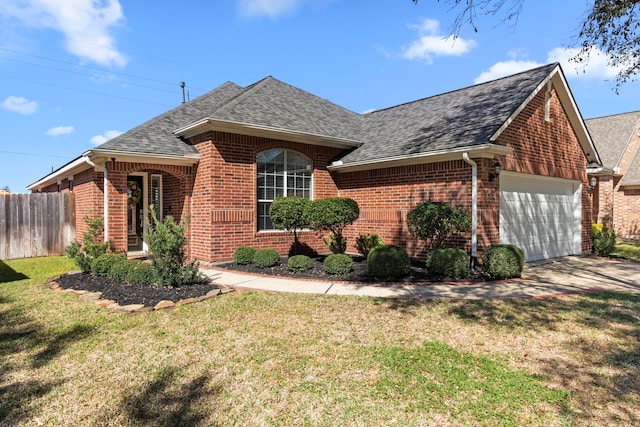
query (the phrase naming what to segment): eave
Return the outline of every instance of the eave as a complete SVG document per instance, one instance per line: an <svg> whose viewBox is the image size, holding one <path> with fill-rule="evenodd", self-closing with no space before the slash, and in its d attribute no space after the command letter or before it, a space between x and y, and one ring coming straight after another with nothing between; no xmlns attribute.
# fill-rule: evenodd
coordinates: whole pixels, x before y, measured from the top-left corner
<svg viewBox="0 0 640 427"><path fill-rule="evenodd" d="M35 182L26 187L29 191L36 191L91 168L103 167L105 162L113 160L122 162L188 166L197 164L200 156L196 152L192 155L178 156L151 154L117 151L115 150L93 149L87 151L77 158Z"/></svg>
<svg viewBox="0 0 640 427"><path fill-rule="evenodd" d="M210 131L215 131L275 139L307 144L323 146L346 149L356 147L361 145L361 141L347 139L298 131L255 124L221 120L210 118L206 118L174 131L175 135L180 137L187 138Z"/></svg>
<svg viewBox="0 0 640 427"><path fill-rule="evenodd" d="M441 162L462 159L462 154L466 152L470 158L493 158L513 153L513 149L495 144L485 144L480 146L464 147L447 150L440 150L423 153L399 156L382 159L368 160L344 164L339 161L334 162L326 168L329 170L341 173L411 165Z"/></svg>

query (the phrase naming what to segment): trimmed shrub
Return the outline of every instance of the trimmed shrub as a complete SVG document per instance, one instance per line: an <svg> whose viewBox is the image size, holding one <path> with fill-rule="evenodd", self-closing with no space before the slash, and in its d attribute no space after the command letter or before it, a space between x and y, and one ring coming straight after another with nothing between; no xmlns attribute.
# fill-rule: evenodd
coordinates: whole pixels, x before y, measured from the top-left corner
<svg viewBox="0 0 640 427"><path fill-rule="evenodd" d="M385 245L384 240L377 234L373 233L366 233L357 237L355 246L358 252L364 256L364 257L368 257L369 253L374 249L381 246Z"/></svg>
<svg viewBox="0 0 640 427"><path fill-rule="evenodd" d="M418 205L408 212L406 219L409 233L414 237L424 241L429 245L428 248L432 250L441 248L446 240L453 234L468 231L471 227L471 218L468 213L458 206L454 207L445 202L425 202Z"/></svg>
<svg viewBox="0 0 640 427"><path fill-rule="evenodd" d="M137 285L150 285L156 282L156 277L154 269L152 265L138 260L129 260L127 271L125 279L129 283Z"/></svg>
<svg viewBox="0 0 640 427"><path fill-rule="evenodd" d="M520 277L524 266L524 254L521 248L515 245L503 244L498 245L493 245L486 249L483 254L483 268L486 275L489 279L499 279L497 280Z"/></svg>
<svg viewBox="0 0 640 427"><path fill-rule="evenodd" d="M326 257L323 263L323 267L326 273L331 274L344 274L348 273L352 270L353 262L350 256L340 253L338 254L332 254Z"/></svg>
<svg viewBox="0 0 640 427"><path fill-rule="evenodd" d="M602 224L592 224L593 253L598 256L608 256L612 253L615 248L616 242L616 235L614 231L610 231Z"/></svg>
<svg viewBox="0 0 640 427"><path fill-rule="evenodd" d="M280 257L277 251L273 249L260 249L255 252L254 256L252 261L255 266L259 268L266 268L276 266L280 262Z"/></svg>
<svg viewBox="0 0 640 427"><path fill-rule="evenodd" d="M304 271L311 269L313 265L311 260L308 256L304 255L296 255L289 258L287 264L289 271L295 272L299 272Z"/></svg>
<svg viewBox="0 0 640 427"><path fill-rule="evenodd" d="M250 264L253 262L253 258L256 252L255 248L248 246L239 246L235 251L233 255L233 259L235 263L243 265Z"/></svg>
<svg viewBox="0 0 640 427"><path fill-rule="evenodd" d="M285 197L279 196L270 204L269 213L273 226L277 229L281 229L293 232L294 240L293 250L294 254L298 254L298 248L299 244L297 234L297 230L306 226L305 213L305 209L311 200L300 197Z"/></svg>
<svg viewBox="0 0 640 427"><path fill-rule="evenodd" d="M335 253L343 253L347 246L343 231L346 226L353 223L359 216L359 207L355 200L348 198L333 197L311 201L306 207L304 213L305 220L312 229L317 231L328 230L332 235L329 240L325 239L325 243L328 245L330 250Z"/></svg>
<svg viewBox="0 0 640 427"><path fill-rule="evenodd" d="M99 256L92 261L91 266L91 274L98 276L109 276L112 266L125 258L122 254L107 253Z"/></svg>
<svg viewBox="0 0 640 427"><path fill-rule="evenodd" d="M430 251L427 256L426 262L426 266L430 273L444 278L457 279L467 278L469 271L470 260L468 255L464 250L457 248L445 248Z"/></svg>
<svg viewBox="0 0 640 427"><path fill-rule="evenodd" d="M411 269L410 259L406 251L402 247L395 245L384 245L375 248L368 254L367 261L368 273L370 276L377 277L400 278L408 275Z"/></svg>
<svg viewBox="0 0 640 427"><path fill-rule="evenodd" d="M109 275L113 280L125 281L132 284L147 285L156 283L156 277L152 265L138 260L129 259L123 257L112 264Z"/></svg>

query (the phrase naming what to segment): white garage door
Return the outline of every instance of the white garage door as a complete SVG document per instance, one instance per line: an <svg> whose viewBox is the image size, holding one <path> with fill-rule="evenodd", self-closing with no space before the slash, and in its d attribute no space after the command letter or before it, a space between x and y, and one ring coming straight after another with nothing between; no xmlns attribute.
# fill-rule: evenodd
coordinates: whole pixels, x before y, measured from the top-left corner
<svg viewBox="0 0 640 427"><path fill-rule="evenodd" d="M579 254L581 250L581 183L576 181L505 172L500 175L500 243L516 244L523 249L526 261L531 261L568 255Z"/></svg>

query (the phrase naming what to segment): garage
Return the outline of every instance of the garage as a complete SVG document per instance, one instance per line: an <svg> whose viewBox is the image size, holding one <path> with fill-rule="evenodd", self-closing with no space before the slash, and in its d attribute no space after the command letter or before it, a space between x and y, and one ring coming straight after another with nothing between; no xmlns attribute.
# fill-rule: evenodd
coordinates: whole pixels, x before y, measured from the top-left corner
<svg viewBox="0 0 640 427"><path fill-rule="evenodd" d="M581 182L575 181L524 174L508 173L500 174L500 242L517 245L523 249L526 262L581 253Z"/></svg>

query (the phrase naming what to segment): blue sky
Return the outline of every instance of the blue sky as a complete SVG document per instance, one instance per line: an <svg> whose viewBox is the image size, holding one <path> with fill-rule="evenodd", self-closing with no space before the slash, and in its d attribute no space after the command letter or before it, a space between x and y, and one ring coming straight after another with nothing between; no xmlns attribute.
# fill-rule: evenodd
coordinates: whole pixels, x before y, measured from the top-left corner
<svg viewBox="0 0 640 427"><path fill-rule="evenodd" d="M360 113L427 97L551 62L560 61L584 119L640 109L638 81L621 87L619 95L613 91L615 70L608 68L604 56L593 55L587 67L578 71L569 61L571 44L589 4L586 0L540 1L526 0L516 25L500 24L500 17L478 19L478 33L466 25L455 42L447 36L456 13L435 0L374 2L357 0L295 0L159 1L152 2L103 0L0 0L0 122L4 131L0 139L0 187L8 186L12 192L26 192L25 187L92 147L182 103L180 84L183 80L192 99L230 80L244 87L269 75Z"/></svg>

